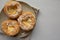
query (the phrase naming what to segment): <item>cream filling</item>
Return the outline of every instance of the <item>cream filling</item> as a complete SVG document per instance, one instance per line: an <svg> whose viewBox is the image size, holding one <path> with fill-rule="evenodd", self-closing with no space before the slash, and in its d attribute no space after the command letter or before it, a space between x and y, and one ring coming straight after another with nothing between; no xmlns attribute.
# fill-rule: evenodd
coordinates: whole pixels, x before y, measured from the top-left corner
<svg viewBox="0 0 60 40"><path fill-rule="evenodd" d="M31 21L33 20L29 19L25 21L23 21L23 23L25 26L23 27L29 28L31 25Z"/></svg>
<svg viewBox="0 0 60 40"><path fill-rule="evenodd" d="M15 29L11 26L7 28L9 29L8 30L9 32L13 32Z"/></svg>
<svg viewBox="0 0 60 40"><path fill-rule="evenodd" d="M16 14L16 10L12 9L9 9L8 14L12 15Z"/></svg>

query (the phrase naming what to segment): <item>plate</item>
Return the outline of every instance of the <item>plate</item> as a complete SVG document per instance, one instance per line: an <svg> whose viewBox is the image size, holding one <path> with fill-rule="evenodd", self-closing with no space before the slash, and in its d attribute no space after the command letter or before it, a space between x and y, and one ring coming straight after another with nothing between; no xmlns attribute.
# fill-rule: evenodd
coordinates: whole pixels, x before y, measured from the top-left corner
<svg viewBox="0 0 60 40"><path fill-rule="evenodd" d="M29 11L33 13L36 17L37 19L37 15L38 11L36 8L32 7L26 3L21 1L17 1L22 5L23 13L25 11ZM22 31L21 34L17 35L19 36L13 37L9 37L4 34L3 33L1 30L1 28L0 29L0 34L6 38L12 40L19 38L23 38L29 35L32 31L25 33L27 32ZM3 8L2 11L0 13L0 27L1 27L1 23L5 20L8 19L8 18L3 11Z"/></svg>

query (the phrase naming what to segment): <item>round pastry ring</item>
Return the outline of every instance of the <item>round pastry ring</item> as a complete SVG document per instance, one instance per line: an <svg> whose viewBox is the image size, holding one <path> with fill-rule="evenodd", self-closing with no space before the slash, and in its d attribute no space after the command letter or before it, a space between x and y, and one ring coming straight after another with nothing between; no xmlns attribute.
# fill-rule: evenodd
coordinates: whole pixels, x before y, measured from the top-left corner
<svg viewBox="0 0 60 40"><path fill-rule="evenodd" d="M26 30L26 31L29 31L33 29L36 21L35 16L31 12L22 13L22 15L18 18L18 21L22 30ZM26 21L28 24L26 24ZM27 27L26 25L28 25ZM27 21L28 21L28 22Z"/></svg>
<svg viewBox="0 0 60 40"><path fill-rule="evenodd" d="M6 35L10 36L14 36L18 34L20 32L20 28L18 22L15 20L4 20L6 21L2 22L2 30Z"/></svg>
<svg viewBox="0 0 60 40"><path fill-rule="evenodd" d="M17 1L10 1L10 2L6 3L5 7L4 7L4 11L8 17L13 18L14 19L17 18L21 14L22 11L22 7L21 4L18 2ZM11 13L12 10L16 10L15 11ZM11 10L9 11L9 10ZM16 11L16 12L15 12Z"/></svg>

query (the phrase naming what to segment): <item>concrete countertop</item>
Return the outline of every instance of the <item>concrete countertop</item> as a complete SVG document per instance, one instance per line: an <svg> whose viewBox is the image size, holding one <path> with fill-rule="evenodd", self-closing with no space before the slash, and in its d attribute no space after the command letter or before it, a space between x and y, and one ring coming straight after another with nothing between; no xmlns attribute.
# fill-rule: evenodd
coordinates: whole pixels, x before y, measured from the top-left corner
<svg viewBox="0 0 60 40"><path fill-rule="evenodd" d="M27 2L28 3L32 6L36 8L40 9L40 12L37 19L37 23L35 28L32 34L31 39L32 40L60 40L60 0L21 0ZM6 2L3 2L8 0L0 0L0 11L2 9L3 5L2 4ZM5 39L3 40L7 39L2 37L3 36L0 36L0 40L1 40ZM15 40L16 40L16 39L15 38Z"/></svg>

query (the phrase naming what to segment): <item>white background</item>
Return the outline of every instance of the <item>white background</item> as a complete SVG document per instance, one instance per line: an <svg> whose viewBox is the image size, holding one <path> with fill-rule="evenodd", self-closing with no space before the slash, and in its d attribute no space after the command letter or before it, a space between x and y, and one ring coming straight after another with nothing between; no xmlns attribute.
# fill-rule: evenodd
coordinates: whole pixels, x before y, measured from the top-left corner
<svg viewBox="0 0 60 40"><path fill-rule="evenodd" d="M32 40L60 40L60 0L21 0L26 2L32 6L37 8L40 9L40 12L37 19L37 23L35 28L32 34L31 39ZM0 11L3 7L3 4L8 0L0 0ZM3 39L1 35L0 39L2 40Z"/></svg>

